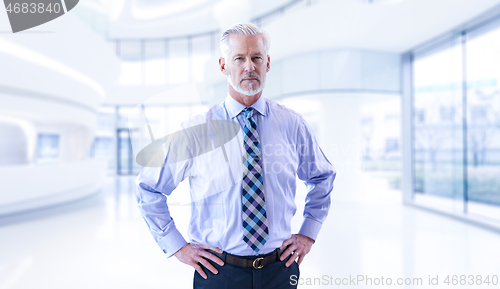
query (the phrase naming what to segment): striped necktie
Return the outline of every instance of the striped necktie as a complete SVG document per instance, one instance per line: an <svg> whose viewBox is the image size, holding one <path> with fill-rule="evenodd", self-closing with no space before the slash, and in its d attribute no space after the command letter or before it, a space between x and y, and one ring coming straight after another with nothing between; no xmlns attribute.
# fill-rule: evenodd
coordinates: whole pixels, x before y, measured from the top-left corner
<svg viewBox="0 0 500 289"><path fill-rule="evenodd" d="M243 169L242 196L243 240L257 253L266 242L268 238L268 225L266 211L265 200L263 190L263 180L261 163L261 155L259 137L256 128L256 124L252 117L254 109L248 106L245 110L244 145L245 151L243 157L244 164Z"/></svg>

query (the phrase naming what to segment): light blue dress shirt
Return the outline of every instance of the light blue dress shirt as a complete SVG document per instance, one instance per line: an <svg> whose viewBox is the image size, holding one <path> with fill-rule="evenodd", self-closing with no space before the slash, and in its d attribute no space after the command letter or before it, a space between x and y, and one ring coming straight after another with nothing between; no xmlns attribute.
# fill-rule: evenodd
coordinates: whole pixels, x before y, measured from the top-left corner
<svg viewBox="0 0 500 289"><path fill-rule="evenodd" d="M188 231L190 242L219 248L231 254L245 256L257 254L243 241L242 214L242 166L243 130L245 119L244 106L228 95L223 103L213 106L208 112L185 123L182 127L187 128L197 124L214 120L237 121L242 128L237 136L225 145L225 153L220 149L215 149L211 152L159 168L151 167L144 167L136 180L137 189L136 195L140 210L154 238L167 257L171 256L187 243L176 227L167 205L167 198L182 180L189 178L191 201L191 217ZM315 240L330 208L330 197L336 172L319 147L309 127L301 115L284 106L261 97L252 107L257 111L253 114L260 140L265 199L269 230L269 239L258 254L266 254L281 246L283 241L291 236L291 221L296 211L295 198L297 177L305 183L308 191L305 204L303 223L298 233L309 237ZM166 159L175 152L166 148ZM223 153L229 156L230 163L225 163Z"/></svg>

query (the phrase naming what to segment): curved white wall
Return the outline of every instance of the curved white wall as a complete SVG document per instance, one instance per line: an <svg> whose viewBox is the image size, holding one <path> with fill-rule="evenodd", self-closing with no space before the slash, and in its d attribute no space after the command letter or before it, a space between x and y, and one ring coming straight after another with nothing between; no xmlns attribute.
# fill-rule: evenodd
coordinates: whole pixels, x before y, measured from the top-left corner
<svg viewBox="0 0 500 289"><path fill-rule="evenodd" d="M332 49L299 54L275 62L271 60L271 67L266 85L266 96L275 97L302 92L331 90L336 91L356 92L360 91L373 92L399 92L400 88L400 58L400 54L351 49Z"/></svg>
<svg viewBox="0 0 500 289"><path fill-rule="evenodd" d="M0 183L0 215L13 213L66 202L92 194L98 191L105 176L106 163L86 160L84 158L89 149L92 142L96 124L96 112L85 106L70 102L66 102L36 94L8 94L0 92L0 116L7 118L21 119L30 126L31 130L23 130L19 125L15 131L12 127L3 126L9 131L1 130L2 138L0 150ZM39 163L37 156L37 134L55 134L59 136L59 149L57 159L50 163L46 164ZM15 161L11 159L16 156Z"/></svg>
<svg viewBox="0 0 500 289"><path fill-rule="evenodd" d="M116 79L119 71L119 64L113 50L103 38L73 16L73 12L43 25L44 31L0 35L0 131L1 135L0 150L0 215L13 213L61 203L77 199L98 192L105 175L106 163L85 159L93 139L96 125L96 112L106 96L107 87ZM50 158L49 162L43 162L37 158L37 136L41 135L58 135L57 155ZM24 123L29 129L2 124L1 119L9 119ZM5 24L7 15L0 15L0 23Z"/></svg>
<svg viewBox="0 0 500 289"><path fill-rule="evenodd" d="M105 163L91 160L79 162L38 166L34 165L8 166L0 166L0 174L2 178L0 205L0 216L13 213L66 202L75 200L97 192L102 185L102 181L105 175Z"/></svg>

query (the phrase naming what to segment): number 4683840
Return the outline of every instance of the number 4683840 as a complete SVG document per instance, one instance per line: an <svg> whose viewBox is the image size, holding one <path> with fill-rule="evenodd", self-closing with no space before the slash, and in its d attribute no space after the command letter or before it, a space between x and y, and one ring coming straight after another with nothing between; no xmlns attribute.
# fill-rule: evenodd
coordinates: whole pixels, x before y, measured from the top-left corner
<svg viewBox="0 0 500 289"><path fill-rule="evenodd" d="M450 285L497 285L498 283L498 276L496 275L486 275L484 279L482 275L447 275L444 281L445 284Z"/></svg>
<svg viewBox="0 0 500 289"><path fill-rule="evenodd" d="M49 3L50 4L46 5L43 3L9 3L9 4L6 8L7 12L10 13L45 13L59 13L61 10L61 5L58 3L53 3L55 4Z"/></svg>

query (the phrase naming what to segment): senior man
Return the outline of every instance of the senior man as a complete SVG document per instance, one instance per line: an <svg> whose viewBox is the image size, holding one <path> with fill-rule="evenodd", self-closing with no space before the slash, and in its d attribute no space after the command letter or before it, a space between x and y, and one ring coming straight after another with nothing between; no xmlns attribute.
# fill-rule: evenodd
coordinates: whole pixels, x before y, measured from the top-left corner
<svg viewBox="0 0 500 289"><path fill-rule="evenodd" d="M220 40L221 56L219 62L220 71L227 76L229 94L223 102L213 107L198 119L231 121L238 126L243 158L238 164L242 173L231 185L221 188L215 166L197 165L194 156L183 161L174 168L167 166L160 168L144 168L137 179L137 197L140 210L154 238L167 257L175 256L182 262L195 268L194 288L295 288L290 280L299 276L299 266L310 250L328 213L330 205L330 195L336 173L333 167L322 152L305 120L297 113L283 106L262 97L267 73L270 69L270 40L267 33L253 24L237 24L225 31ZM192 195L205 196L192 202L189 230L190 243L186 242L175 226L167 206L166 199L184 178L189 178ZM291 220L296 211L295 198L297 176L304 181L308 191L305 204L303 224L297 234L291 234ZM170 148L164 160L168 161L176 152ZM203 194L217 187L219 191L209 194Z"/></svg>

